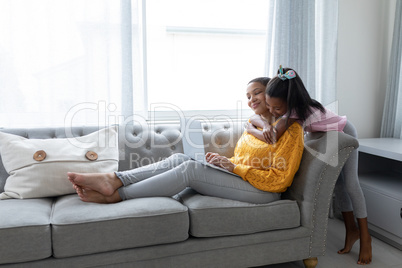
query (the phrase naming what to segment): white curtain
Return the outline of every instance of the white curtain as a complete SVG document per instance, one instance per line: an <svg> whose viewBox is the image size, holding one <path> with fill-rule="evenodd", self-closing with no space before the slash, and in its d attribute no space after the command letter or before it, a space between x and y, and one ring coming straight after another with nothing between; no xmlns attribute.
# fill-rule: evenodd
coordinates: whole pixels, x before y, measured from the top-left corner
<svg viewBox="0 0 402 268"><path fill-rule="evenodd" d="M396 4L396 9L394 27L392 46L391 50L390 61L387 84L383 115L381 131L381 137L390 137L402 139L402 17L402 1L398 0Z"/></svg>
<svg viewBox="0 0 402 268"><path fill-rule="evenodd" d="M266 54L266 72L268 76L274 76L278 69L279 65L292 68L297 71L304 83L312 98L318 100L324 105L333 105L336 100L336 65L338 14L338 0L270 0L267 47Z"/></svg>
<svg viewBox="0 0 402 268"><path fill-rule="evenodd" d="M122 116L129 116L133 110L133 80L137 82L142 79L133 79L134 60L140 61L137 57L140 53L135 50L140 48L140 38L133 38L134 34L139 34L141 28L137 1L125 0L1 0L0 8L0 127L54 126L94 124L102 125L116 123Z"/></svg>

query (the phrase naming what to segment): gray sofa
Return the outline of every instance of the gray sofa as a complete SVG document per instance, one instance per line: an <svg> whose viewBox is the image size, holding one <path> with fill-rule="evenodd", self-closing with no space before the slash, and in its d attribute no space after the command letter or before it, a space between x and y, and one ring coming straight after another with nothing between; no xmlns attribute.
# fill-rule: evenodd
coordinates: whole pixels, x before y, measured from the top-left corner
<svg viewBox="0 0 402 268"><path fill-rule="evenodd" d="M342 133L330 132L305 136L305 149L300 167L292 185L279 201L267 204L253 204L205 196L188 189L171 198L156 197L131 200L109 205L83 202L74 194L50 198L0 200L0 267L249 267L300 260L305 260L306 267L315 267L318 256L324 255L329 211L333 189L340 171L350 152L358 147L358 141ZM119 149L120 153L119 170L126 170L142 164L141 159L158 159L183 151L180 139L180 128L178 124L157 124L143 125L135 124L120 127ZM206 150L229 156L233 154L235 142L242 133L242 123L215 122L203 125ZM2 131L30 138L65 138L64 128L36 129L0 129ZM81 136L96 131L96 127L77 127L72 129L75 136ZM0 193L8 175L0 163ZM139 148L131 144L142 144Z"/></svg>

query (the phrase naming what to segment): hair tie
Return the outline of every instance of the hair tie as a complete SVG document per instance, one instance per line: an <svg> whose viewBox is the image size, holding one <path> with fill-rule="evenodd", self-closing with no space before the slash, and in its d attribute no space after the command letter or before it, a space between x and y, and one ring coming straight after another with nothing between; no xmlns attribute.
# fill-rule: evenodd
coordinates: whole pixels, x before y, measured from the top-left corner
<svg viewBox="0 0 402 268"><path fill-rule="evenodd" d="M284 81L284 80L289 79L289 80L295 78L296 76L296 72L295 74L294 70L290 70L284 74L283 75L283 70L282 65L280 65L278 77L279 78Z"/></svg>

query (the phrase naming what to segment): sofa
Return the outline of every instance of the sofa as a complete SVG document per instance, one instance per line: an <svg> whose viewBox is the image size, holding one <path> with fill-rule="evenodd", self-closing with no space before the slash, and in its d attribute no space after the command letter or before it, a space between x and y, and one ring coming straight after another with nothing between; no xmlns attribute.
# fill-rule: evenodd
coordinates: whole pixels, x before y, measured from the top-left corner
<svg viewBox="0 0 402 268"><path fill-rule="evenodd" d="M318 262L317 257L324 255L329 212L335 183L342 168L350 153L358 147L357 140L343 133L330 132L305 135L305 147L300 167L291 186L281 196L281 200L266 204L254 204L201 195L189 188L171 198L161 197L135 199L112 204L83 203L75 193L52 197L0 200L0 267L236 267L252 267L303 260L305 267L315 267ZM180 123L142 123L119 125L119 155L118 170L125 170L149 163L145 159L157 161L174 153L182 152ZM203 134L206 150L230 157L233 153L236 142L244 130L242 122L215 121L203 124ZM10 133L30 139L49 139L66 138L66 128L44 128L4 129L0 132ZM99 127L71 127L68 132L77 137L97 131ZM0 163L0 193L4 188L8 174Z"/></svg>

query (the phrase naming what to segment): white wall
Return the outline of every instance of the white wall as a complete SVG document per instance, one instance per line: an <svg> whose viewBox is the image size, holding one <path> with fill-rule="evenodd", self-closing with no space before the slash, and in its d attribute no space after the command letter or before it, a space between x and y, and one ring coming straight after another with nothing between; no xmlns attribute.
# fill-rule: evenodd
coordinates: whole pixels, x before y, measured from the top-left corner
<svg viewBox="0 0 402 268"><path fill-rule="evenodd" d="M386 1L382 0L339 0L338 56L337 81L337 97L339 102L338 113L346 116L356 127L360 138L370 138L379 137L386 89L387 71L389 64L389 54L391 49L393 25L395 9L395 0Z"/></svg>

